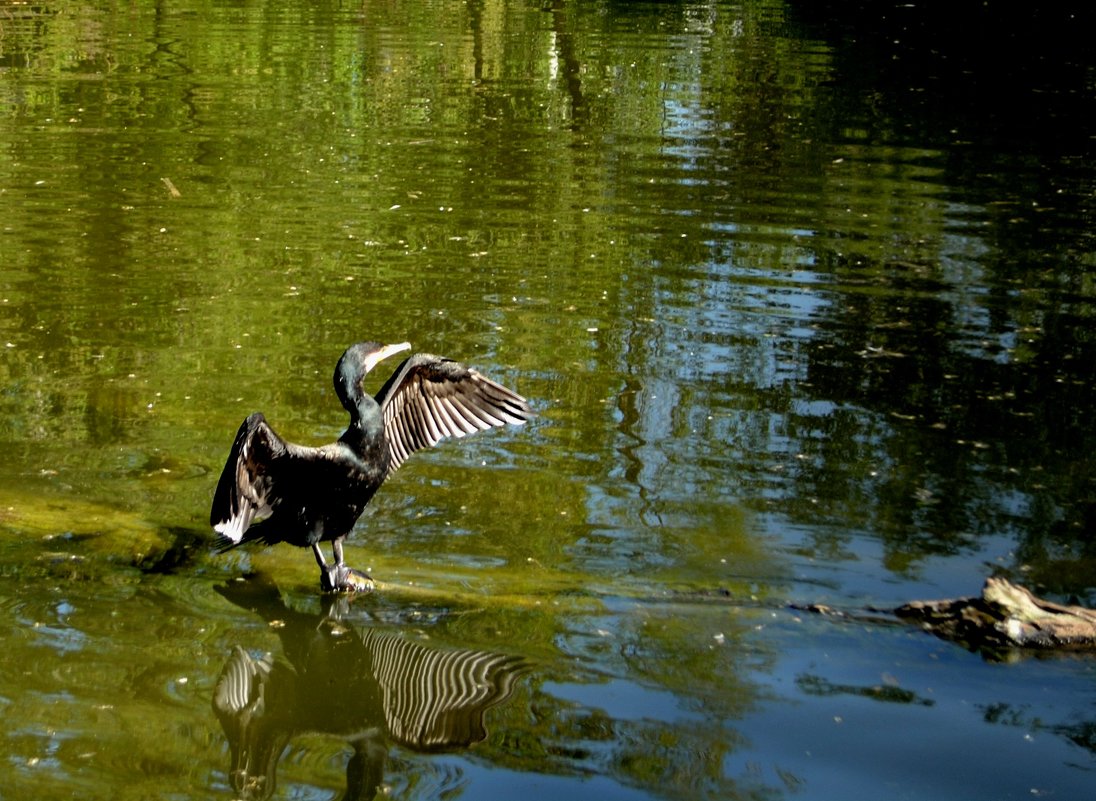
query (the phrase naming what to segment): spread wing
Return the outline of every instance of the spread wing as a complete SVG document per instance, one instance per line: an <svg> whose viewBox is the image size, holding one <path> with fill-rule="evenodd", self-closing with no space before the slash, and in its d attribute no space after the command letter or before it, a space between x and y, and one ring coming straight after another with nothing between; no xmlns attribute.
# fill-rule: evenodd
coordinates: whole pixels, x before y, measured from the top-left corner
<svg viewBox="0 0 1096 801"><path fill-rule="evenodd" d="M488 735L484 720L487 710L500 703L511 694L515 680L527 667L518 657L468 649L441 649L410 640L399 633L365 627L358 632L362 642L372 654L371 670L381 688L384 714L390 736L398 743L423 751L437 751L455 747L464 747L483 740Z"/></svg>
<svg viewBox="0 0 1096 801"><path fill-rule="evenodd" d="M434 445L446 437L459 437L506 424L520 425L535 415L524 397L456 361L428 354L417 354L405 360L375 397L382 410L390 455L389 476L416 450Z"/></svg>
<svg viewBox="0 0 1096 801"><path fill-rule="evenodd" d="M222 547L226 549L239 544L254 519L268 517L276 500L274 475L277 471L277 463L290 457L290 450L299 447L289 445L274 432L261 413L253 413L241 424L216 489L210 515L210 523L220 536Z"/></svg>

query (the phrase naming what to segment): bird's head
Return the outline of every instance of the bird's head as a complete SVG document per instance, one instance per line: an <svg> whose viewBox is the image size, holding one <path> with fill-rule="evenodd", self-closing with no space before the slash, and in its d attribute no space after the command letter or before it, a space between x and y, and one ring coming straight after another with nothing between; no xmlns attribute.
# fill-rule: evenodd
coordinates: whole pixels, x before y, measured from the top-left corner
<svg viewBox="0 0 1096 801"><path fill-rule="evenodd" d="M351 346L343 353L336 366L333 379L336 392L343 406L353 414L363 395L362 382L366 375L381 361L397 353L411 349L411 345L407 342L385 345L375 342L360 342Z"/></svg>

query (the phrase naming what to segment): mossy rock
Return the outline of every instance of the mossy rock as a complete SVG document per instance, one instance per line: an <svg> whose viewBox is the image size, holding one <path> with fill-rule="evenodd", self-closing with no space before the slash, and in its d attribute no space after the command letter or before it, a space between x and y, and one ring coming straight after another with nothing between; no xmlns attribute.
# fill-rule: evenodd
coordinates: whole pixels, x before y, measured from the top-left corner
<svg viewBox="0 0 1096 801"><path fill-rule="evenodd" d="M33 565L44 566L49 573L72 573L73 577L96 572L90 565L119 564L141 567L161 559L173 545L173 537L164 528L137 515L108 505L65 496L23 495L3 491L0 495L0 552L6 565L31 569Z"/></svg>

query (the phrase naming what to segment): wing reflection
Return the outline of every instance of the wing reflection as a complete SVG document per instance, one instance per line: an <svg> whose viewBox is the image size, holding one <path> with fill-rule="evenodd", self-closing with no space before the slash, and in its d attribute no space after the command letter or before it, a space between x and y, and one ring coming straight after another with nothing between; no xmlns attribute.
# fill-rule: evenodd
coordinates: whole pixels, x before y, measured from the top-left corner
<svg viewBox="0 0 1096 801"><path fill-rule="evenodd" d="M346 739L354 750L347 768L347 799L373 799L381 784L388 749L392 742L421 752L463 748L486 738L485 712L508 697L523 665L520 658L478 650L438 648L409 639L397 631L347 623L339 618L344 599L334 597L326 615L303 613L287 607L275 586L260 580L233 583L215 588L228 600L277 624L286 659L276 659L270 654L256 655L236 645L223 668L214 690L213 707L228 740L231 754L230 778L234 791L246 799L267 799L275 792L277 764L293 737L308 732L334 735Z"/></svg>

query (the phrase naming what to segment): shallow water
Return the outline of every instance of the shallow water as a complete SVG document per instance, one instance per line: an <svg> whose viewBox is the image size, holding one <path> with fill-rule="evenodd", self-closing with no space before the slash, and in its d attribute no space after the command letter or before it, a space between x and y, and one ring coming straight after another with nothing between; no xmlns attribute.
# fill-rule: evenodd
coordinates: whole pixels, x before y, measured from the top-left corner
<svg viewBox="0 0 1096 801"><path fill-rule="evenodd" d="M976 593L987 574L1004 574L1054 598L1095 602L1092 547L1092 67L1084 9L999 13L781 3L224 4L0 6L0 619L1 796L106 798L365 797L378 782L391 797L762 798L1087 798L1095 763L1096 671L1090 658L986 658L876 615L853 621L805 615L789 605L817 602L852 611ZM345 345L363 338L402 341L470 363L531 399L535 421L416 454L378 494L347 548L352 564L371 571L382 589L344 604L320 597L311 555L286 546L216 555L206 523L213 487L240 419L259 409L285 437L313 444L334 439L344 422L329 377ZM430 694L452 684L494 689L427 726ZM224 678L252 669L262 708L233 703Z"/></svg>

